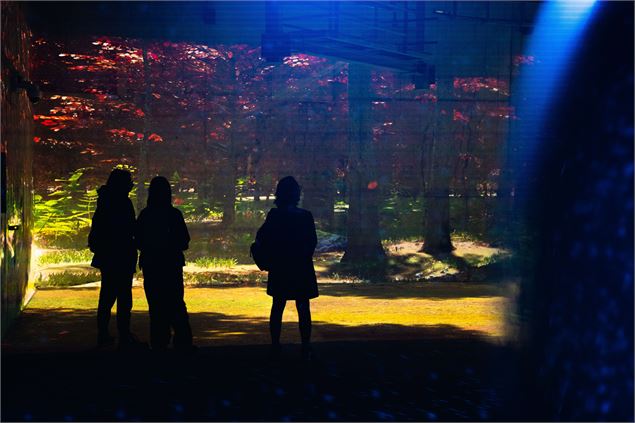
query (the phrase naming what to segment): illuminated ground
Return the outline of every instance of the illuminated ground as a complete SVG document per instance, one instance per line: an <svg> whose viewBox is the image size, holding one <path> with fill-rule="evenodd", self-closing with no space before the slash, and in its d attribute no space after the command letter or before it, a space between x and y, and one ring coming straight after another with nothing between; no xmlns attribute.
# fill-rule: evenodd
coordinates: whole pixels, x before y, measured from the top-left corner
<svg viewBox="0 0 635 423"><path fill-rule="evenodd" d="M408 340L438 336L449 337L484 337L494 342L504 340L510 333L506 320L514 290L511 284L427 283L382 284L321 284L321 297L312 301L314 328L313 338L314 342L362 340ZM16 351L42 350L82 350L93 346L95 338L95 311L98 295L98 288L39 289L4 343L4 347ZM268 343L267 321L271 300L266 294L263 286L247 287L190 288L186 290L186 299L196 343L205 346ZM141 339L146 340L148 324L147 305L142 288L133 288L133 330ZM284 318L283 342L298 343L295 305L289 302Z"/></svg>

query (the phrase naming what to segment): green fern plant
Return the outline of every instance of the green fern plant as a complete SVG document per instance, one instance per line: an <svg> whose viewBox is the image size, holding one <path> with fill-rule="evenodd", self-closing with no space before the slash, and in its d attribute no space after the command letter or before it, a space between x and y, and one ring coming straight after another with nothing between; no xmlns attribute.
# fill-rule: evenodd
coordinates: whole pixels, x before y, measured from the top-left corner
<svg viewBox="0 0 635 423"><path fill-rule="evenodd" d="M70 237L76 234L82 229L90 226L92 215L96 206L97 194L96 190L87 190L82 186L81 177L92 168L80 168L70 173L68 177L55 179L60 185L52 192L45 197L41 195L34 195L35 234L39 236L58 238L62 236Z"/></svg>

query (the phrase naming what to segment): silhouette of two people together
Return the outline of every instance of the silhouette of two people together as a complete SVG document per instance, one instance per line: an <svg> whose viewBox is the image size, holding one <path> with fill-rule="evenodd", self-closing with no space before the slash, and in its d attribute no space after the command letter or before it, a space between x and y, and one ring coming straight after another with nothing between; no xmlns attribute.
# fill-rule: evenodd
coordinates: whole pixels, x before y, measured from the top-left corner
<svg viewBox="0 0 635 423"><path fill-rule="evenodd" d="M171 187L167 179L161 176L154 177L149 186L147 204L136 219L134 207L128 196L134 185L129 171L114 168L105 184L98 189L98 200L88 240L89 248L94 254L91 265L101 270L101 285L97 312L98 346L113 345L114 340L109 331L111 308L117 302L117 325L120 349L143 346L130 331L132 303L132 281L138 263L143 273L145 293L149 308L150 324L150 345L152 350L166 351L171 341L176 351L193 351L192 333L184 297L183 268L185 264L184 251L188 249L190 238L182 213L172 205ZM256 236L256 242L262 250L267 252L267 267L268 273L267 294L273 297L270 319L271 351L274 356L279 355L282 316L287 300L295 300L298 312L303 357L311 358L311 327L310 299L319 296L312 257L317 241L314 221L310 212L297 207L302 189L293 177L288 176L280 180L276 189L275 208L271 209Z"/></svg>
<svg viewBox="0 0 635 423"><path fill-rule="evenodd" d="M190 238L181 212L172 206L170 184L164 177L155 177L151 182L148 193L147 207L142 210L137 220L132 203L128 196L133 186L131 175L127 170L115 169L111 173L106 184L99 188L97 206L92 221L88 242L90 250L94 253L91 265L100 269L102 280L97 311L98 345L107 345L115 342L108 330L111 307L117 302L117 324L120 348L139 346L140 344L130 332L130 323L132 304L132 282L137 264L137 250L140 250L139 265L144 275L144 288L149 307L150 321L150 343L153 350L166 350L171 340L171 329L174 329L174 347L183 350L192 349L192 335L183 294L183 267L185 263L183 251L187 249Z"/></svg>

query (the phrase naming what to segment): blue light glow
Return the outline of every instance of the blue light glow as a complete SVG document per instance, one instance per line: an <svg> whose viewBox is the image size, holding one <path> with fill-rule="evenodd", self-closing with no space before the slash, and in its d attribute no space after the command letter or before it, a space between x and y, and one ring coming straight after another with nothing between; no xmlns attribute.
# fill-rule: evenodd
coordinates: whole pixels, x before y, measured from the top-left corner
<svg viewBox="0 0 635 423"><path fill-rule="evenodd" d="M516 116L520 119L510 133L510 142L517 153L515 166L521 165L521 161L534 160L538 142L550 108L559 96L559 90L568 72L587 25L592 17L596 4L595 0L579 0L577 1L553 1L544 3L541 8L532 33L528 41L524 55L532 58L532 64L522 66L515 95Z"/></svg>
<svg viewBox="0 0 635 423"><path fill-rule="evenodd" d="M536 65L521 75L520 88L522 92L531 95L540 103L528 106L535 108L540 105L538 112L546 112L549 104L557 92L557 86L566 72L580 40L592 12L595 0L585 0L583 1L557 1L545 3L540 11L539 17L529 43L526 55L534 57Z"/></svg>

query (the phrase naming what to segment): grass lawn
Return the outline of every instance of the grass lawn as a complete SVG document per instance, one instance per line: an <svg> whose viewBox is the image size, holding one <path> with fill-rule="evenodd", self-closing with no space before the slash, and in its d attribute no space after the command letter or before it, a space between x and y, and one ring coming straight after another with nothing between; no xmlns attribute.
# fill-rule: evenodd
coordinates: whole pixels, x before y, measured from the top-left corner
<svg viewBox="0 0 635 423"><path fill-rule="evenodd" d="M405 340L435 337L483 337L493 342L505 340L510 334L506 320L513 300L514 288L512 284L431 283L355 284L320 284L320 297L312 301L313 342L361 340ZM96 337L95 316L99 290L95 288L39 289L24 312L3 342L3 347L13 351L62 350L80 350L93 347ZM264 286L233 287L187 288L185 295L196 344L206 346L268 343L268 314L272 299L265 293ZM148 338L147 304L142 288L137 287L132 289L134 302L132 324L134 332L144 341ZM283 342L299 342L295 305L290 301L284 314ZM114 315L110 328L115 333Z"/></svg>

